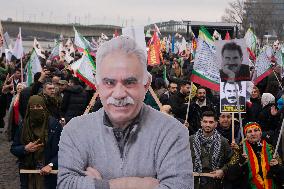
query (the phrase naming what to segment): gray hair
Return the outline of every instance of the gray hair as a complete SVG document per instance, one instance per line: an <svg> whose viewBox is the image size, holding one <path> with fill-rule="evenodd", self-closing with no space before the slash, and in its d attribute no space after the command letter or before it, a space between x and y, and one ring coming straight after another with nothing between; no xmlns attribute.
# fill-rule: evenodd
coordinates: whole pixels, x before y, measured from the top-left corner
<svg viewBox="0 0 284 189"><path fill-rule="evenodd" d="M127 36L121 36L114 38L102 44L99 48L96 55L96 83L98 84L100 81L100 67L103 60L106 56L116 51L121 51L126 53L127 54L132 54L136 55L139 61L142 65L144 74L143 79L143 84L146 84L151 77L151 75L147 70L147 59L145 51L131 38Z"/></svg>

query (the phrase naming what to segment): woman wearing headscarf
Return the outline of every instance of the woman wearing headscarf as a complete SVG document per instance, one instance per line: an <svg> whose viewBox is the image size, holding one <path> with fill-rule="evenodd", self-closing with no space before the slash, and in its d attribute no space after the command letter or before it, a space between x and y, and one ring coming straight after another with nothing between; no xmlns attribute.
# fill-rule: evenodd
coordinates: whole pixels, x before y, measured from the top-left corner
<svg viewBox="0 0 284 189"><path fill-rule="evenodd" d="M280 120L280 116L277 109L277 105L275 103L275 97L270 93L263 93L262 97L261 98L261 102L262 108L258 116L258 120L257 122L261 125L262 133L263 136L267 142L273 145L275 145L280 128L281 125Z"/></svg>
<svg viewBox="0 0 284 189"><path fill-rule="evenodd" d="M44 100L41 96L35 95L30 97L26 114L23 123L19 128L16 133L10 150L12 154L13 154L19 158L19 168L22 169L34 170L36 169L40 170L40 174L20 174L21 189L56 189L57 176L50 174L51 170L57 169L58 159L58 145L62 128L58 121L53 117L50 116L45 105Z"/></svg>
<svg viewBox="0 0 284 189"><path fill-rule="evenodd" d="M23 85L25 84L19 83L16 88L17 93L16 94L12 99L12 101L10 105L8 116L8 123L7 132L8 140L11 141L13 140L15 133L16 129L19 125L22 120L22 118L19 111L19 97L22 90L27 86Z"/></svg>

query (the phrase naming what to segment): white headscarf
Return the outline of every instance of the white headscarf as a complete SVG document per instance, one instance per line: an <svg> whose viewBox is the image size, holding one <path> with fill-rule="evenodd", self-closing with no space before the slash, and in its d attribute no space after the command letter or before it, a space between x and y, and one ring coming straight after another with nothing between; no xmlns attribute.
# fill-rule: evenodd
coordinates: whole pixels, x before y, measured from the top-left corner
<svg viewBox="0 0 284 189"><path fill-rule="evenodd" d="M270 93L263 93L262 97L261 98L261 103L263 107L271 103L275 103L275 97Z"/></svg>

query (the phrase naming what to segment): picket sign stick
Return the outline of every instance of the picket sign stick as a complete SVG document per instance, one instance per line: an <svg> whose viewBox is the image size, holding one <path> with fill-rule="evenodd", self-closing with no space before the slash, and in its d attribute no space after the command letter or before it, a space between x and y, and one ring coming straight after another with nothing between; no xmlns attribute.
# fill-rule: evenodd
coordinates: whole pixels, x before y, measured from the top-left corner
<svg viewBox="0 0 284 189"><path fill-rule="evenodd" d="M189 99L188 98L187 111L185 121L184 125L187 121L188 119L189 108L191 100L192 89L193 87L193 83L191 80L191 85L190 92L188 97Z"/></svg>
<svg viewBox="0 0 284 189"><path fill-rule="evenodd" d="M201 173L193 172L193 176L196 177L212 177L213 179L214 175L210 173Z"/></svg>
<svg viewBox="0 0 284 189"><path fill-rule="evenodd" d="M149 87L149 91L152 96L159 107L160 111L162 109L162 105L160 101L154 91L152 87L150 85Z"/></svg>
<svg viewBox="0 0 284 189"><path fill-rule="evenodd" d="M98 98L99 93L98 92L94 93L94 94L87 107L84 113L84 114L88 114L90 110L94 105L96 101L97 96Z"/></svg>
<svg viewBox="0 0 284 189"><path fill-rule="evenodd" d="M282 121L282 124L278 138L277 143L273 156L273 158L276 158L277 152L280 144L280 140L282 135L284 124L284 118Z"/></svg>
<svg viewBox="0 0 284 189"><path fill-rule="evenodd" d="M278 83L282 90L283 90L283 87L276 74L274 70L273 71L274 75L276 78L278 82Z"/></svg>
<svg viewBox="0 0 284 189"><path fill-rule="evenodd" d="M235 132L234 127L235 123L234 125L234 113L232 113L232 143L235 143L235 139L234 136Z"/></svg>
<svg viewBox="0 0 284 189"><path fill-rule="evenodd" d="M20 169L20 174L40 174L40 170L32 170ZM51 170L50 174L58 174L58 170Z"/></svg>
<svg viewBox="0 0 284 189"><path fill-rule="evenodd" d="M241 132L242 142L244 139L244 137L243 128L241 115L240 108L239 96L236 82L234 82L235 89L236 93L237 101L237 108L238 110L239 120ZM243 154L246 154L245 147L244 143L243 146Z"/></svg>

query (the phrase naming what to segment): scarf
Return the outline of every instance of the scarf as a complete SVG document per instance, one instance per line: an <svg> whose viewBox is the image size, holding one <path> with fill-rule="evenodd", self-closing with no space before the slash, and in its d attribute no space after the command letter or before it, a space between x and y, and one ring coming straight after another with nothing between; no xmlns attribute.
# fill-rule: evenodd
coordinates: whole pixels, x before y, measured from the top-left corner
<svg viewBox="0 0 284 189"><path fill-rule="evenodd" d="M249 159L248 163L249 171L249 179L250 185L252 189L275 189L276 187L272 179L267 179L267 174L270 169L269 162L270 162L272 158L272 154L267 143L264 139L261 144L262 145L261 154L261 159L260 166L256 155L251 145L248 141L246 141L245 146L246 153L248 154ZM260 170L262 173L263 177L260 176Z"/></svg>
<svg viewBox="0 0 284 189"><path fill-rule="evenodd" d="M35 95L30 97L26 114L24 121L21 138L21 142L25 145L29 143L30 142L34 142L39 139L40 139L40 143L46 144L48 137L48 113L43 98L37 95ZM25 156L24 161L25 168L29 168L34 169L38 168L36 166L40 164L45 165L44 158L44 147L43 147L37 151L30 153ZM39 109L33 110L29 107L33 105L40 105L44 108L42 109L43 110Z"/></svg>
<svg viewBox="0 0 284 189"><path fill-rule="evenodd" d="M212 169L215 170L218 168L220 159L221 143L221 137L219 133L215 130L213 131L213 135L209 137L205 137L203 134L203 133L202 129L199 129L194 136L193 148L195 156L196 156L194 162L194 172L202 173L201 152L201 146L205 146L207 149L205 150L209 150L210 154L212 154Z"/></svg>

